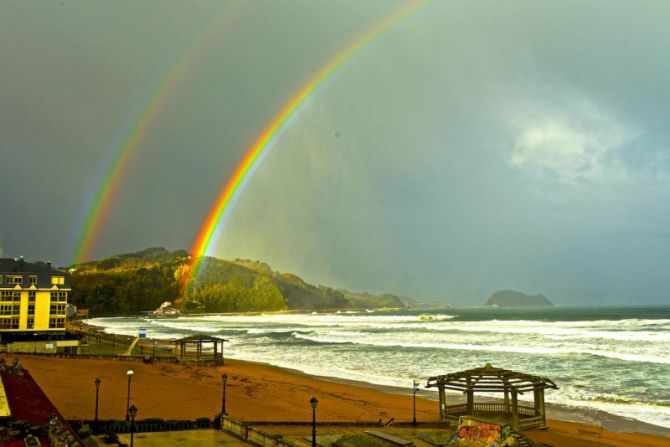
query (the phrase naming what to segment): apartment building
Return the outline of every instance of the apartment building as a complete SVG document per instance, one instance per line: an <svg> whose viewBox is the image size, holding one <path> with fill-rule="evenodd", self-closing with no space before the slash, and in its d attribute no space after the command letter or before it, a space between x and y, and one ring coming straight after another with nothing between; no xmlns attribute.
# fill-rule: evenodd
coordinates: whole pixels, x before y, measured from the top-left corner
<svg viewBox="0 0 670 447"><path fill-rule="evenodd" d="M31 338L44 334L48 338L57 338L58 334L65 334L66 307L71 289L67 272L55 269L48 263L32 263L26 262L22 259L0 258L0 341L26 338L20 336L30 334Z"/></svg>

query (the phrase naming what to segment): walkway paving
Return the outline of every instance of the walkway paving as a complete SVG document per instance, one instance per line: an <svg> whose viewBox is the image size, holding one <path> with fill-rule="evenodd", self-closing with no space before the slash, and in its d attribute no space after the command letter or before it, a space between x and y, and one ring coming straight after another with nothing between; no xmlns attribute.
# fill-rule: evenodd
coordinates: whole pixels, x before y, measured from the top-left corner
<svg viewBox="0 0 670 447"><path fill-rule="evenodd" d="M248 444L219 430L210 429L212 430L203 429L201 430L191 430L167 432L136 433L134 437L134 447L162 447L166 446L211 447L250 447ZM118 439L130 446L130 434L120 434ZM105 446L104 436L96 436L95 439L99 446Z"/></svg>

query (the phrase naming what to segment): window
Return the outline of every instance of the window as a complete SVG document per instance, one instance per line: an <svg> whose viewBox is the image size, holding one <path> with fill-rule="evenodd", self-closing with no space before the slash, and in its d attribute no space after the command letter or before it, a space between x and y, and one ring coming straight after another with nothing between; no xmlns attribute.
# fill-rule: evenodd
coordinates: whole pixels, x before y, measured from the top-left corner
<svg viewBox="0 0 670 447"><path fill-rule="evenodd" d="M18 305L0 305L0 315L7 316L15 315L19 315L20 311L20 306Z"/></svg>
<svg viewBox="0 0 670 447"><path fill-rule="evenodd" d="M58 292L51 292L51 300L52 302L57 301L67 301L67 292L60 291Z"/></svg>
<svg viewBox="0 0 670 447"><path fill-rule="evenodd" d="M21 299L21 293L20 291L6 290L2 290L0 296L0 300L5 301L20 301Z"/></svg>
<svg viewBox="0 0 670 447"><path fill-rule="evenodd" d="M29 301L35 301L36 297L36 292L34 291L29 291L28 293L28 297Z"/></svg>
<svg viewBox="0 0 670 447"><path fill-rule="evenodd" d="M19 319L17 318L0 318L0 328L5 329L18 329L19 327Z"/></svg>
<svg viewBox="0 0 670 447"><path fill-rule="evenodd" d="M66 313L66 305L64 304L52 304L50 307L50 314L55 315L65 315Z"/></svg>
<svg viewBox="0 0 670 447"><path fill-rule="evenodd" d="M65 326L65 319L63 318L50 318L49 321L49 328L64 328Z"/></svg>
<svg viewBox="0 0 670 447"><path fill-rule="evenodd" d="M62 276L53 276L52 279L52 285L64 285L64 277Z"/></svg>
<svg viewBox="0 0 670 447"><path fill-rule="evenodd" d="M35 313L35 305L33 304L29 304L28 309L28 315L34 315Z"/></svg>
<svg viewBox="0 0 670 447"><path fill-rule="evenodd" d="M6 282L12 284L22 284L23 282L23 276L21 275L7 275L6 278Z"/></svg>
<svg viewBox="0 0 670 447"><path fill-rule="evenodd" d="M29 277L29 284L37 284L37 276L32 275L30 276Z"/></svg>
<svg viewBox="0 0 670 447"><path fill-rule="evenodd" d="M31 329L34 328L34 318L28 318L27 323L27 329Z"/></svg>

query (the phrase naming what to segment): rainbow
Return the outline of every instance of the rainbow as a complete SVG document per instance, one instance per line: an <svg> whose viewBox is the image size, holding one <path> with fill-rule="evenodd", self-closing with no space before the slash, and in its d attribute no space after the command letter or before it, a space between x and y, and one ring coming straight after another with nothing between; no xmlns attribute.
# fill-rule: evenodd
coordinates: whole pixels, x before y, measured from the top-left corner
<svg viewBox="0 0 670 447"><path fill-rule="evenodd" d="M357 53L376 39L396 23L414 12L421 6L425 4L427 0L411 0L404 3L402 7L392 12L381 21L357 38L327 63L290 99L270 122L247 150L224 186L199 231L191 250L190 268L182 279L182 286L186 288L197 275L203 260L212 246L218 239L218 233L249 179L264 157L274 145L284 131L309 100L335 73L337 69L349 60Z"/></svg>
<svg viewBox="0 0 670 447"><path fill-rule="evenodd" d="M72 264L83 262L90 259L95 245L99 239L103 225L121 188L126 173L132 161L137 154L157 117L165 105L168 98L185 75L189 66L194 65L189 63L192 52L204 42L210 40L212 33L217 30L220 19L224 17L225 7L219 13L212 15L200 32L196 33L191 43L187 45L162 79L155 83L154 87L138 117L118 146L94 194L88 202L87 212L77 233L78 237L72 258Z"/></svg>

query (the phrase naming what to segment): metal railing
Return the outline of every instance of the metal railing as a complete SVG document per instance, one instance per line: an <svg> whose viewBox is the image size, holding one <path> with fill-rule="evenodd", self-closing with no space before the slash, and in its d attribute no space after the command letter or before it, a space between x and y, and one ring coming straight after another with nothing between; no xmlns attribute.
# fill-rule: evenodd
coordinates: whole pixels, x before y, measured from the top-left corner
<svg viewBox="0 0 670 447"><path fill-rule="evenodd" d="M286 440L285 441L281 435L275 435L259 430L248 424L231 418L227 416L221 416L221 424L222 430L239 438L253 445L260 447L295 447L293 444Z"/></svg>
<svg viewBox="0 0 670 447"><path fill-rule="evenodd" d="M485 402L481 403L473 403L473 409L475 413L488 413L511 414L512 410L511 404L507 405L501 402ZM468 410L467 404L456 404L456 405L445 406L445 414L447 415L466 414ZM532 417L537 416L537 410L533 407L518 405L518 414L524 416L528 416Z"/></svg>
<svg viewBox="0 0 670 447"><path fill-rule="evenodd" d="M136 420L134 423L134 432L140 432L180 431L182 430L207 429L214 427L213 421L207 418L199 418L194 420L174 420L152 419ZM74 427L79 427L84 423L92 427L95 433L129 433L131 428L131 422L123 420L99 420L97 424L93 421L72 420L67 422Z"/></svg>
<svg viewBox="0 0 670 447"><path fill-rule="evenodd" d="M468 411L467 410L467 405L465 404L459 404L455 405L450 405L445 407L445 414L449 415L458 414L463 414Z"/></svg>
<svg viewBox="0 0 670 447"><path fill-rule="evenodd" d="M504 413L511 412L511 406L496 402L492 403L474 403L474 411L477 412L500 413Z"/></svg>
<svg viewBox="0 0 670 447"><path fill-rule="evenodd" d="M545 426L546 422L545 417L538 412L534 407L518 405L519 429L525 429ZM504 415L510 418L512 410L511 404L506 405L504 402L483 402L483 403L473 403L473 415L484 415L488 414L495 415ZM445 409L445 421L450 425L458 425L459 420L459 416L468 414L467 404L448 405Z"/></svg>
<svg viewBox="0 0 670 447"><path fill-rule="evenodd" d="M543 426L546 424L544 417L540 415L519 420L519 429L525 429L538 427Z"/></svg>

